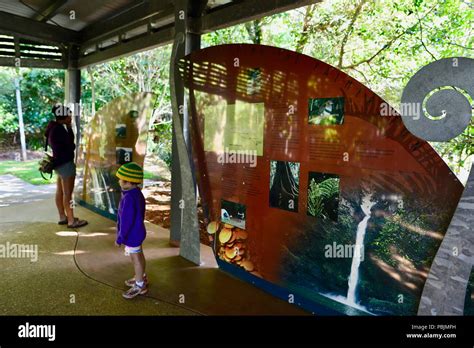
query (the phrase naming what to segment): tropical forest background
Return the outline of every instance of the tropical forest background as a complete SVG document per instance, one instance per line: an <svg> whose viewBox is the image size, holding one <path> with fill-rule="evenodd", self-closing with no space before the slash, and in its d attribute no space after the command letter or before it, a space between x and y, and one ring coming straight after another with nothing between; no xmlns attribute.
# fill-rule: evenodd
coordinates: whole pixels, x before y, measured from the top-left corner
<svg viewBox="0 0 474 348"><path fill-rule="evenodd" d="M276 46L304 53L339 68L360 81L381 96L391 105L397 108L404 87L412 75L423 66L437 59L458 56L473 57L474 4L470 0L407 0L395 1L383 0L371 1L334 0L327 1L206 34L202 38L202 47L228 43L252 43ZM155 92L158 96L156 115L165 115L171 113L168 76L171 47L168 45L88 68L82 72L82 100L84 117L86 122L94 112L113 99L128 93L146 91ZM41 148L43 131L51 116L51 105L64 99L64 70L0 68L0 136L2 148L19 147L19 135L14 85L13 79L18 73L21 78L21 89L28 150L35 150ZM463 134L449 143L434 143L433 145L455 172L465 180L473 154L474 128L472 124ZM167 122L155 122L153 131L157 133L157 142L150 141L150 151L170 165L171 127Z"/></svg>

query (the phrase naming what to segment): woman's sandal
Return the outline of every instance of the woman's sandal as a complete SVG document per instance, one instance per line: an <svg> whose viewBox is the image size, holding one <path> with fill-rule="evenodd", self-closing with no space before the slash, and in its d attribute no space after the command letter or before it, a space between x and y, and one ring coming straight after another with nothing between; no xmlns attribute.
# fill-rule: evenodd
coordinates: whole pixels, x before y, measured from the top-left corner
<svg viewBox="0 0 474 348"><path fill-rule="evenodd" d="M58 225L64 225L68 224L68 221L66 217L64 220L62 220L58 221Z"/></svg>
<svg viewBox="0 0 474 348"><path fill-rule="evenodd" d="M88 222L84 220L81 220L77 218L75 218L74 222L70 226L68 223L67 227L70 228L79 228L84 226L88 224Z"/></svg>

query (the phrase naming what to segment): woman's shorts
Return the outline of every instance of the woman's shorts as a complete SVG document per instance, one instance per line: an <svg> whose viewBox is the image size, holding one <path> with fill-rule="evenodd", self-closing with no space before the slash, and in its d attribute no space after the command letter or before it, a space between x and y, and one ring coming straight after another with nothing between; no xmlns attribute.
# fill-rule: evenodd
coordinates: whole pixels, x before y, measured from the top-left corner
<svg viewBox="0 0 474 348"><path fill-rule="evenodd" d="M131 247L125 246L124 251L125 256L129 256L130 254L134 254L141 253L142 251L142 247L141 245L137 247Z"/></svg>
<svg viewBox="0 0 474 348"><path fill-rule="evenodd" d="M62 178L66 178L68 177L75 176L76 174L76 166L74 162L72 161L70 161L57 167L55 169L56 174Z"/></svg>

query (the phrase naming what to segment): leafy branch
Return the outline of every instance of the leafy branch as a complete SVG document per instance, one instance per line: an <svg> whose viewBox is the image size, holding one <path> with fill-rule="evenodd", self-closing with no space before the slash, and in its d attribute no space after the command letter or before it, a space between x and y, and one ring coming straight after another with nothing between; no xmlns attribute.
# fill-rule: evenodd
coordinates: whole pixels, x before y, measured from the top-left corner
<svg viewBox="0 0 474 348"><path fill-rule="evenodd" d="M337 67L340 68L342 67L343 59L345 53L344 50L351 33L352 33L354 25L362 9L362 8L367 1L368 0L362 0L357 6L353 15L350 23L342 40Z"/></svg>
<svg viewBox="0 0 474 348"><path fill-rule="evenodd" d="M411 26L403 30L391 39L385 44L376 52L371 56L356 63L349 65L340 67L340 69L352 69L366 63L369 64L378 56L384 51L391 47L396 41L407 33L412 32L419 25L419 21L426 18L436 7L436 4L430 8L430 10L425 13L421 19Z"/></svg>
<svg viewBox="0 0 474 348"><path fill-rule="evenodd" d="M314 4L306 7L306 10L303 22L301 34L300 34L296 44L295 51L301 53L305 50L304 49L308 42L310 36L309 33L311 29L310 22L313 16L314 10L315 10L315 6Z"/></svg>

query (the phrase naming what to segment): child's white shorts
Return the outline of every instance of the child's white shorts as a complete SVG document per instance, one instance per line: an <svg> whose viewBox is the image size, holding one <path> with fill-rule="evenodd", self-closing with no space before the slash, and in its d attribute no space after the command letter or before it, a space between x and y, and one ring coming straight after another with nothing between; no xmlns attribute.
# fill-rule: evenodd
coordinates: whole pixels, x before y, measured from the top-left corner
<svg viewBox="0 0 474 348"><path fill-rule="evenodd" d="M141 245L137 247L133 247L125 246L124 251L125 256L129 256L130 254L134 254L142 252L142 247Z"/></svg>

